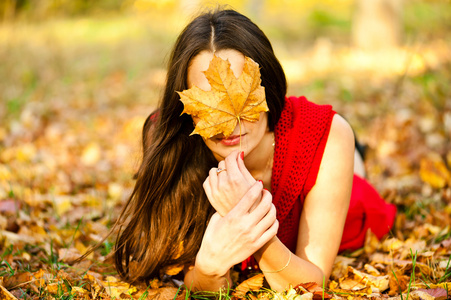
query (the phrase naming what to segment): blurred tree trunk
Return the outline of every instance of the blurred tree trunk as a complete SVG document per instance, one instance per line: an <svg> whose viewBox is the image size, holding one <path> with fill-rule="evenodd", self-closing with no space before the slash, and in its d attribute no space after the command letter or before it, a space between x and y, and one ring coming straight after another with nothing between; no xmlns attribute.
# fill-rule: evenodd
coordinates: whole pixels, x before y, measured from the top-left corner
<svg viewBox="0 0 451 300"><path fill-rule="evenodd" d="M352 28L352 39L354 46L368 50L374 50L398 46L401 42L402 28L402 0L356 0L356 8Z"/></svg>

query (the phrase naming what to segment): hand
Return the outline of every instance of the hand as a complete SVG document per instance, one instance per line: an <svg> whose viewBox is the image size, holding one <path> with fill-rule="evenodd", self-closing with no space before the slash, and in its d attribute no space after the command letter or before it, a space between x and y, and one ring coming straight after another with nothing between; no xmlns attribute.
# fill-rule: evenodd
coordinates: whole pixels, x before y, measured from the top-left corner
<svg viewBox="0 0 451 300"><path fill-rule="evenodd" d="M245 166L240 151L236 150L226 157L224 161L219 162L218 167L226 170L217 173L218 168L212 168L209 173L209 175L202 185L210 202L215 209L221 216L225 216L241 199L256 181L249 172Z"/></svg>
<svg viewBox="0 0 451 300"><path fill-rule="evenodd" d="M223 276L234 265L241 262L253 254L276 235L278 228L278 222L276 218L276 211L275 207L272 203L272 196L267 190L263 190L263 186L261 182L256 182L230 212L223 217L217 212L211 217L202 241L200 249L196 257L195 267L204 274L211 276ZM251 212L250 209L258 200L259 202Z"/></svg>

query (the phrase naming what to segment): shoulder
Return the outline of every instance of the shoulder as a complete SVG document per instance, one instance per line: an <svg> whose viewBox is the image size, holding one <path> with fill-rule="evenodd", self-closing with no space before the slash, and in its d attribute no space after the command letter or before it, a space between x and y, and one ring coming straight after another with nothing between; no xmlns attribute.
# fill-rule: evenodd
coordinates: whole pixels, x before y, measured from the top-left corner
<svg viewBox="0 0 451 300"><path fill-rule="evenodd" d="M353 166L355 146L354 135L352 128L344 118L337 114L335 114L332 120L321 164L320 169L324 169L349 170L353 170Z"/></svg>
<svg viewBox="0 0 451 300"><path fill-rule="evenodd" d="M354 150L354 134L352 129L348 122L344 118L337 114L336 113L333 117L331 124L329 136L327 144L331 144L337 147L345 147L348 145L352 145L352 154Z"/></svg>
<svg viewBox="0 0 451 300"><path fill-rule="evenodd" d="M316 182L307 196L306 201L313 198L318 202L329 205L340 205L345 203L349 203L349 198L352 186L354 170L354 151L355 145L353 132L347 121L339 115L335 114L332 121L329 134L322 159L320 164Z"/></svg>
<svg viewBox="0 0 451 300"><path fill-rule="evenodd" d="M352 177L353 173L353 169L355 145L354 136L352 129L348 122L344 118L337 114L335 114L332 120L329 134L322 159L318 176L319 182L322 179L327 181L340 179L347 175Z"/></svg>

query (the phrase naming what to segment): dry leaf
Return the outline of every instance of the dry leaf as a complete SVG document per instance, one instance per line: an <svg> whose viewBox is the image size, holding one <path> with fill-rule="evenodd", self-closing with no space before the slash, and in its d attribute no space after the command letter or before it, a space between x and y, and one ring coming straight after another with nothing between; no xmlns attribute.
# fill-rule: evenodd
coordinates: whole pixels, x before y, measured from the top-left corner
<svg viewBox="0 0 451 300"><path fill-rule="evenodd" d="M436 300L443 300L447 299L448 295L446 290L443 288L435 288L433 289L419 289L416 291L421 291L426 293L436 298L434 299Z"/></svg>
<svg viewBox="0 0 451 300"><path fill-rule="evenodd" d="M235 291L233 292L233 296L238 297L244 297L248 291L257 291L261 289L263 285L264 274L258 274L244 281L236 287Z"/></svg>
<svg viewBox="0 0 451 300"><path fill-rule="evenodd" d="M420 162L420 176L422 180L430 185L435 188L442 188L449 184L451 179L451 175L449 171L444 163L442 158L438 154L434 153L428 156L427 158L423 158Z"/></svg>
<svg viewBox="0 0 451 300"><path fill-rule="evenodd" d="M365 253L370 254L376 252L380 245L379 239L377 237L369 228L366 233L364 245L364 249Z"/></svg>
<svg viewBox="0 0 451 300"><path fill-rule="evenodd" d="M5 300L17 300L17 298L12 294L4 287L1 284L0 286L0 299Z"/></svg>
<svg viewBox="0 0 451 300"><path fill-rule="evenodd" d="M390 287L389 294L391 296L393 296L399 293L401 293L407 289L407 286L410 279L408 276L404 275L399 271L395 271L394 274L392 272L389 276L389 289Z"/></svg>
<svg viewBox="0 0 451 300"><path fill-rule="evenodd" d="M136 292L137 288L134 286L124 282L119 282L118 279L112 276L108 276L105 281L101 281L103 285L105 288L105 290L110 297L118 299L121 299L121 294L132 294Z"/></svg>
<svg viewBox="0 0 451 300"><path fill-rule="evenodd" d="M365 264L364 267L365 270L370 274L374 276L379 276L380 274L380 273L374 266L367 264Z"/></svg>
<svg viewBox="0 0 451 300"><path fill-rule="evenodd" d="M258 121L261 112L268 112L264 89L261 85L260 73L258 64L248 57L245 57L245 62L242 73L237 79L234 75L229 62L218 57L214 56L208 68L204 73L211 86L211 91L204 91L196 86L178 93L184 105L184 109L182 113L187 113L200 119L195 128L192 134L198 134L205 138L209 138L222 133L226 138L232 133L241 120L252 122Z"/></svg>
<svg viewBox="0 0 451 300"><path fill-rule="evenodd" d="M4 286L9 289L13 289L19 286L32 281L33 279L32 274L28 272L24 273L15 274L6 278L4 278Z"/></svg>
<svg viewBox="0 0 451 300"><path fill-rule="evenodd" d="M181 272L184 268L184 266L182 265L173 265L168 267L165 273L170 276L172 276L176 275ZM175 259L179 258L183 253L184 249L183 241L181 241L178 247L177 252L174 258Z"/></svg>
<svg viewBox="0 0 451 300"><path fill-rule="evenodd" d="M165 300L169 300L186 299L185 295L185 291L181 292L178 288L172 287L164 287L162 288L148 290L148 297L151 297L151 299Z"/></svg>
<svg viewBox="0 0 451 300"><path fill-rule="evenodd" d="M58 250L58 256L60 261L67 262L71 262L75 260L81 256L81 253L77 250L79 249L75 248L71 247L73 248L62 248Z"/></svg>
<svg viewBox="0 0 451 300"><path fill-rule="evenodd" d="M363 288L359 288L351 289L341 288L339 284L335 281L331 281L329 284L329 289L333 292L344 296L351 297L351 300L353 297L360 296L368 296L372 294L372 289L370 286Z"/></svg>
<svg viewBox="0 0 451 300"><path fill-rule="evenodd" d="M302 295L311 294L311 298L310 297L310 295L306 296L303 298L301 296L301 299L308 298L310 299L331 299L332 297L331 295L325 292L321 286L320 286L315 282L309 282L307 283L302 283L298 285L294 288L298 294Z"/></svg>
<svg viewBox="0 0 451 300"><path fill-rule="evenodd" d="M343 277L347 272L347 268L350 264L354 263L356 259L338 255L335 260L331 276L332 276L333 279L337 279Z"/></svg>
<svg viewBox="0 0 451 300"><path fill-rule="evenodd" d="M68 292L68 290L66 286L63 282L53 282L55 283L50 283L45 286L45 289L48 293L53 294L59 294L64 293L64 294Z"/></svg>

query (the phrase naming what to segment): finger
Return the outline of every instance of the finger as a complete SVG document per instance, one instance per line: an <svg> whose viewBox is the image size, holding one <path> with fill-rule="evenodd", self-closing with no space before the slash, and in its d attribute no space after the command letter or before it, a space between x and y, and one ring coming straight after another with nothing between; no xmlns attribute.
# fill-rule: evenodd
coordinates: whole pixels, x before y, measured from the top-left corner
<svg viewBox="0 0 451 300"><path fill-rule="evenodd" d="M256 231L256 232L262 234L270 228L277 219L276 216L276 209L274 205L272 203L268 212L254 227Z"/></svg>
<svg viewBox="0 0 451 300"><path fill-rule="evenodd" d="M256 180L250 173L246 167L244 163L244 161L241 157L241 153L239 153L237 157L237 164L240 171L242 175L249 184L254 184Z"/></svg>
<svg viewBox="0 0 451 300"><path fill-rule="evenodd" d="M272 207L273 206L272 201L272 196L267 190L263 190L261 195L261 199L258 204L250 213L250 214L253 218L252 219L256 221L255 225L256 225L268 214Z"/></svg>
<svg viewBox="0 0 451 300"><path fill-rule="evenodd" d="M218 164L218 168L224 169L225 167L226 169L226 164L224 160L221 160Z"/></svg>
<svg viewBox="0 0 451 300"><path fill-rule="evenodd" d="M225 159L225 168L227 169L227 173L229 178L236 178L240 181L243 177L242 173L239 167L238 166L237 162L239 155L239 150L235 150L230 153Z"/></svg>
<svg viewBox="0 0 451 300"><path fill-rule="evenodd" d="M232 210L231 212L236 213L242 215L247 214L249 210L252 206L259 198L261 194L263 189L263 185L261 182L257 181L252 186L246 193Z"/></svg>
<svg viewBox="0 0 451 300"><path fill-rule="evenodd" d="M258 238L255 244L257 248L258 249L259 249L265 245L267 243L274 237L277 235L279 224L278 220L276 219L274 223Z"/></svg>
<svg viewBox="0 0 451 300"><path fill-rule="evenodd" d="M208 199L210 200L208 201L210 201L212 193L211 195L211 191L212 192L210 184L210 177L208 176L203 183L203 187Z"/></svg>
<svg viewBox="0 0 451 300"><path fill-rule="evenodd" d="M220 178L224 178L223 179L227 178L228 174L228 170L226 166L226 164L224 160L223 160L218 163L217 173L218 183L220 180Z"/></svg>
<svg viewBox="0 0 451 300"><path fill-rule="evenodd" d="M210 187L212 191L217 189L218 185L218 179L217 168L211 168L209 172L209 176L206 178L210 180L209 181Z"/></svg>

